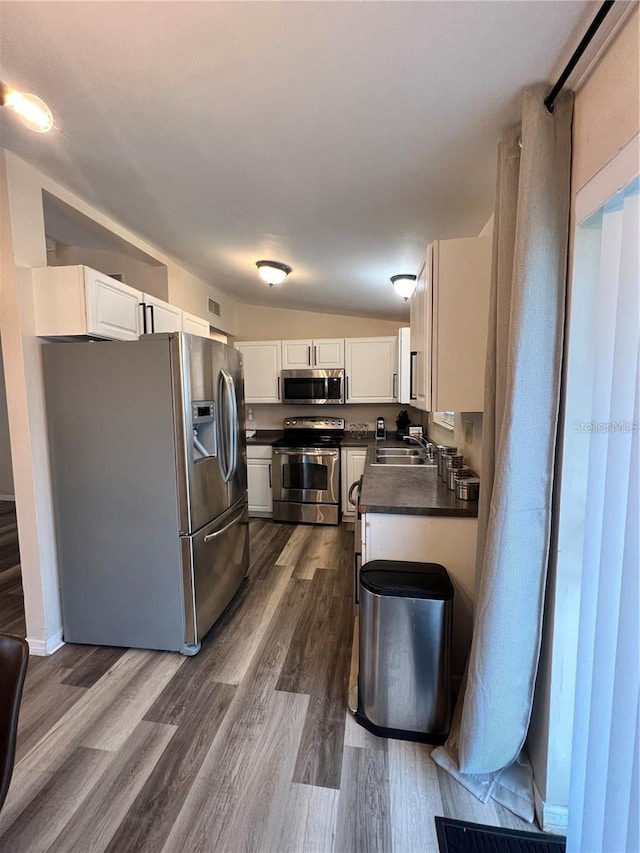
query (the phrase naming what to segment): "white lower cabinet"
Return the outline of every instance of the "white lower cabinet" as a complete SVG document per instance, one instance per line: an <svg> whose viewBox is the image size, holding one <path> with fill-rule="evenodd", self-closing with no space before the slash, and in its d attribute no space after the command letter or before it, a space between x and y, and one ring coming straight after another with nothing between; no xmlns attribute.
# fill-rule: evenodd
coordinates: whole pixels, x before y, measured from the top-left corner
<svg viewBox="0 0 640 853"><path fill-rule="evenodd" d="M366 448L343 448L341 452L341 490L342 518L347 520L355 518L356 514L356 507L350 503L348 499L349 491L353 483L357 482L363 474L366 460L367 450Z"/></svg>
<svg viewBox="0 0 640 853"><path fill-rule="evenodd" d="M271 517L273 508L272 495L272 450L271 446L252 445L247 447L247 469L249 516L256 516Z"/></svg>
<svg viewBox="0 0 640 853"><path fill-rule="evenodd" d="M376 559L439 563L447 569L454 587L453 618L452 670L454 676L462 676L471 644L473 599L475 571L477 519L473 518L373 513L365 513L362 517L362 564Z"/></svg>

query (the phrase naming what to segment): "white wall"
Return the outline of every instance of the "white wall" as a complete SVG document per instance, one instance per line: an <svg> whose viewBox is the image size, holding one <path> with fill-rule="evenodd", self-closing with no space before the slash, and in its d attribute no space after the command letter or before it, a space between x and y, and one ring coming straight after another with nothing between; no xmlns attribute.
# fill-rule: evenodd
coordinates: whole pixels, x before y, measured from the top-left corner
<svg viewBox="0 0 640 853"><path fill-rule="evenodd" d="M234 321L234 303L180 267L173 261L30 166L10 152L0 150L0 333L4 364L21 558L28 640L33 652L43 654L54 650L61 641L62 624L59 597L52 498L40 347L41 341L35 337L31 268L47 265L42 192L47 191L167 266L170 301L200 316L207 317L206 299L209 295L223 306L219 325L232 333ZM192 302L186 293L193 285L198 297Z"/></svg>
<svg viewBox="0 0 640 853"><path fill-rule="evenodd" d="M84 264L107 275L121 274L125 283L143 292L165 301L169 301L167 268L163 265L154 266L115 250L103 249L89 249L76 246L65 246L58 244L55 253L47 252L49 266L60 266Z"/></svg>
<svg viewBox="0 0 640 853"><path fill-rule="evenodd" d="M235 309L235 341L322 338L368 337L397 335L398 330L404 323L342 315L242 304L238 303Z"/></svg>
<svg viewBox="0 0 640 853"><path fill-rule="evenodd" d="M2 357L2 351L0 346L0 495L0 499L6 499L13 495L13 478L9 431L6 391L4 377L4 367Z"/></svg>
<svg viewBox="0 0 640 853"><path fill-rule="evenodd" d="M541 799L540 805L549 828L561 828L566 816L569 792L570 763L569 758L573 724L575 674L580 586L580 548L559 545L556 524L548 582L543 640L533 713L527 747L533 765L535 782ZM637 8L576 95L573 127L572 212L577 192L640 130L640 16ZM579 530L574 530L575 537L579 538Z"/></svg>

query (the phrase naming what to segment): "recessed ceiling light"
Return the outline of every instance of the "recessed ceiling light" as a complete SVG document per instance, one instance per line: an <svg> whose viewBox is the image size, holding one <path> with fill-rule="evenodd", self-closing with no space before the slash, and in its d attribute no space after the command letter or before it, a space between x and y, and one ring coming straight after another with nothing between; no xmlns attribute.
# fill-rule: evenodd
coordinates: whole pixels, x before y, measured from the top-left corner
<svg viewBox="0 0 640 853"><path fill-rule="evenodd" d="M0 81L0 106L7 106L15 112L30 129L43 133L49 131L53 126L53 118L50 110L42 99L31 93L20 93Z"/></svg>
<svg viewBox="0 0 640 853"><path fill-rule="evenodd" d="M399 274L391 277L391 281L396 292L407 301L414 294L416 287L416 275L406 274Z"/></svg>
<svg viewBox="0 0 640 853"><path fill-rule="evenodd" d="M271 286L282 283L288 275L292 272L292 268L285 264L276 261L266 260L261 260L256 262L260 277Z"/></svg>

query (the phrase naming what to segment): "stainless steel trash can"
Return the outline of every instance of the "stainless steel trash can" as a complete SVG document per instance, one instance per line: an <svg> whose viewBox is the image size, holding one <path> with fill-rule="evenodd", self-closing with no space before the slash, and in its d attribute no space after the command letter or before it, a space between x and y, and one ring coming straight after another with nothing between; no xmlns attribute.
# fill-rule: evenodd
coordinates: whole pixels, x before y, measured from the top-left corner
<svg viewBox="0 0 640 853"><path fill-rule="evenodd" d="M379 736L443 743L449 731L451 718L450 675L453 587L445 567L438 564L377 560L362 566L360 583L358 706L355 719Z"/></svg>

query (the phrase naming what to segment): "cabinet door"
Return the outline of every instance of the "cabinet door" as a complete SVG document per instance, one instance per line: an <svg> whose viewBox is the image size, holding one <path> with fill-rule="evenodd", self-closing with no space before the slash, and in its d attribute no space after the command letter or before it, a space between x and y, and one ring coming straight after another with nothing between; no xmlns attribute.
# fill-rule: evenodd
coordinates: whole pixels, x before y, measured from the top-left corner
<svg viewBox="0 0 640 853"><path fill-rule="evenodd" d="M431 408L435 411L482 411L484 404L484 377L488 323L492 246L491 237L438 241L433 244L433 262L432 393Z"/></svg>
<svg viewBox="0 0 640 853"><path fill-rule="evenodd" d="M353 483L359 480L363 473L365 465L367 452L366 448L359 449L345 448L342 451L342 518L354 518L356 514L356 507L349 503L348 497L349 491Z"/></svg>
<svg viewBox="0 0 640 853"><path fill-rule="evenodd" d="M281 403L280 376L281 354L280 341L237 342L234 347L242 353L244 365L245 403Z"/></svg>
<svg viewBox="0 0 640 853"><path fill-rule="evenodd" d="M108 276L102 274L88 267L84 267L84 279L87 320L87 333L113 339L128 340L137 340L142 329L141 312L142 293Z"/></svg>
<svg viewBox="0 0 640 853"><path fill-rule="evenodd" d="M250 515L271 515L273 507L272 500L271 447L268 447L268 458L255 458L247 457L248 502Z"/></svg>
<svg viewBox="0 0 640 853"><path fill-rule="evenodd" d="M379 338L357 338L345 340L345 359L347 382L346 403L378 403L395 402L395 387L397 380L397 337L381 337Z"/></svg>
<svg viewBox="0 0 640 853"><path fill-rule="evenodd" d="M312 366L312 348L313 344L312 340L282 340L282 369L304 369Z"/></svg>
<svg viewBox="0 0 640 853"><path fill-rule="evenodd" d="M313 341L312 358L312 363L313 367L329 369L340 368L344 367L344 339L318 339Z"/></svg>
<svg viewBox="0 0 640 853"><path fill-rule="evenodd" d="M182 331L182 313L181 309L148 294L143 294L143 309L145 313L146 321L146 333L173 332Z"/></svg>
<svg viewBox="0 0 640 853"><path fill-rule="evenodd" d="M204 320L197 316L184 311L182 311L182 331L208 338L210 337L210 330L208 321Z"/></svg>

